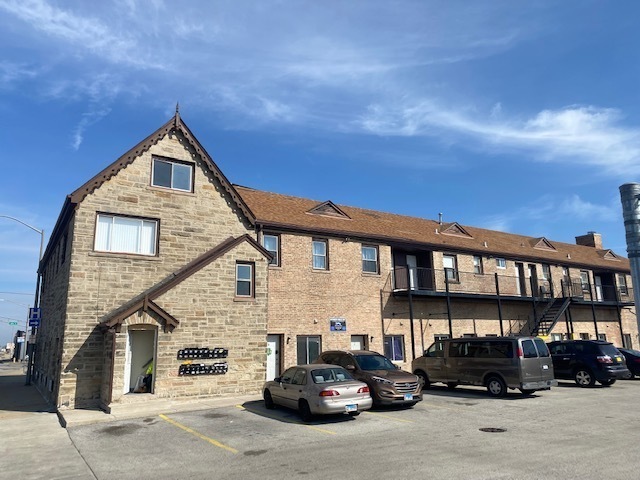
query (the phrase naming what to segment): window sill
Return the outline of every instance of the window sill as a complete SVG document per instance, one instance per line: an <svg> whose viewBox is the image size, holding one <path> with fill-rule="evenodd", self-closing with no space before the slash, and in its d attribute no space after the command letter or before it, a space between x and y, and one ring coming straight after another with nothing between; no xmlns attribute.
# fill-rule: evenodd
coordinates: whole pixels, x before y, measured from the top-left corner
<svg viewBox="0 0 640 480"><path fill-rule="evenodd" d="M168 187L163 187L157 186L149 185L148 184L147 189L151 191L161 192L175 194L183 196L191 197L195 197L196 196L195 192L190 192L182 190L173 189Z"/></svg>
<svg viewBox="0 0 640 480"><path fill-rule="evenodd" d="M105 252L89 251L88 256L92 257L115 258L137 260L150 261L155 262L162 260L157 256L151 256L135 254L124 253L118 252Z"/></svg>
<svg viewBox="0 0 640 480"><path fill-rule="evenodd" d="M380 277L380 273L378 271L377 273L371 272L361 272L362 276L365 277Z"/></svg>
<svg viewBox="0 0 640 480"><path fill-rule="evenodd" d="M330 270L326 269L318 269L312 268L311 271L312 273L325 274L330 274L331 272Z"/></svg>
<svg viewBox="0 0 640 480"><path fill-rule="evenodd" d="M237 296L233 298L234 303L235 302L246 303L255 303L256 301L255 297L237 297Z"/></svg>

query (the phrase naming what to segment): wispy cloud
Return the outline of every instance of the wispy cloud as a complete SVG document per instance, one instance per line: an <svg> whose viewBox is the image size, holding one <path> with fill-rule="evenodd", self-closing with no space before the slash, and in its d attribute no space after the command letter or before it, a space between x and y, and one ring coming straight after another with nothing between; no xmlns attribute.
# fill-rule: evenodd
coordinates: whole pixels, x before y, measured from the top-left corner
<svg viewBox="0 0 640 480"><path fill-rule="evenodd" d="M565 222L570 218L575 223L597 224L619 222L620 214L619 200L615 198L608 204L597 204L584 200L577 194L565 196L548 194L536 199L528 204L519 208L486 217L480 221L481 225L476 225L486 229L517 233L513 230L531 222L538 222L548 225Z"/></svg>
<svg viewBox="0 0 640 480"><path fill-rule="evenodd" d="M522 120L505 117L500 103L493 107L490 113L481 117L474 112L445 108L432 100L423 100L408 106L371 105L357 123L357 127L378 135L395 136L444 136L469 146L469 140L473 141L471 148L522 152L540 161L586 163L612 175L640 174L640 127L622 125L623 116L619 110L592 106L569 106L556 110L544 110L527 119Z"/></svg>
<svg viewBox="0 0 640 480"><path fill-rule="evenodd" d="M76 14L71 11L55 7L45 0L0 0L0 8L26 23L34 29L55 39L67 42L75 46L79 51L83 50L87 53L98 54L113 62L130 64L139 67L159 69L163 68L161 63L153 60L149 57L144 57L135 40L125 29L116 29L95 18L89 16Z"/></svg>
<svg viewBox="0 0 640 480"><path fill-rule="evenodd" d="M0 61L0 87L10 86L19 81L35 78L38 73L38 69L27 64L10 62L6 61Z"/></svg>

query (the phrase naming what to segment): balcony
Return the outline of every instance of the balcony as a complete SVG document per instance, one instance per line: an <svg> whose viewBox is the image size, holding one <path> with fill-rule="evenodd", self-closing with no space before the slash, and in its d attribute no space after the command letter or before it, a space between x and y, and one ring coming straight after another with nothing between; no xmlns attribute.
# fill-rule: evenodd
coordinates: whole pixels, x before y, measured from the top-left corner
<svg viewBox="0 0 640 480"><path fill-rule="evenodd" d="M553 298L570 298L577 303L592 301L591 291L593 291L593 302L612 304L632 304L634 300L632 288L609 285L597 285L583 284L580 280L564 279L557 285L553 285L547 280L500 274L482 274L449 269L437 269L417 267L395 267L390 274L387 284L395 295L405 295L410 291L413 296L435 296L450 295L460 297L476 297L521 299L549 300Z"/></svg>

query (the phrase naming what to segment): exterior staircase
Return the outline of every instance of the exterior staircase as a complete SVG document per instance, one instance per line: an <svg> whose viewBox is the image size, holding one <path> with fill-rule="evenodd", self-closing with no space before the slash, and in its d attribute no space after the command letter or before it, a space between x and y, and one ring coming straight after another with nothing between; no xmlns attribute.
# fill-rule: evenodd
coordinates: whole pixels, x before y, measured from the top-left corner
<svg viewBox="0 0 640 480"><path fill-rule="evenodd" d="M540 316L536 320L530 333L532 336L536 336L540 335L545 336L552 330L561 316L566 310L571 302L571 297L559 297L550 302L542 312Z"/></svg>

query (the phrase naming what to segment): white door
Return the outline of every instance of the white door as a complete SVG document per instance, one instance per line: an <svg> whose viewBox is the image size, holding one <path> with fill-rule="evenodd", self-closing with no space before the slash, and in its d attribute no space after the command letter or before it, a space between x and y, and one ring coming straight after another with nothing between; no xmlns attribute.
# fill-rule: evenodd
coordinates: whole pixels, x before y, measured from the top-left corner
<svg viewBox="0 0 640 480"><path fill-rule="evenodd" d="M123 393L126 394L130 392L131 365L132 356L131 351L131 337L127 329L125 352L124 379L123 386Z"/></svg>
<svg viewBox="0 0 640 480"><path fill-rule="evenodd" d="M366 343L365 336L361 335L352 335L351 338L351 345L350 349L353 350L366 350Z"/></svg>
<svg viewBox="0 0 640 480"><path fill-rule="evenodd" d="M595 285L596 301L602 301L603 299L603 295L602 280L600 276L594 276L595 281Z"/></svg>
<svg viewBox="0 0 640 480"><path fill-rule="evenodd" d="M280 366L280 335L267 335L267 355L266 376L266 380L269 381L279 376Z"/></svg>
<svg viewBox="0 0 640 480"><path fill-rule="evenodd" d="M409 273L409 281L410 285L409 286L411 290L416 289L417 281L417 259L415 255L406 255L407 266Z"/></svg>

